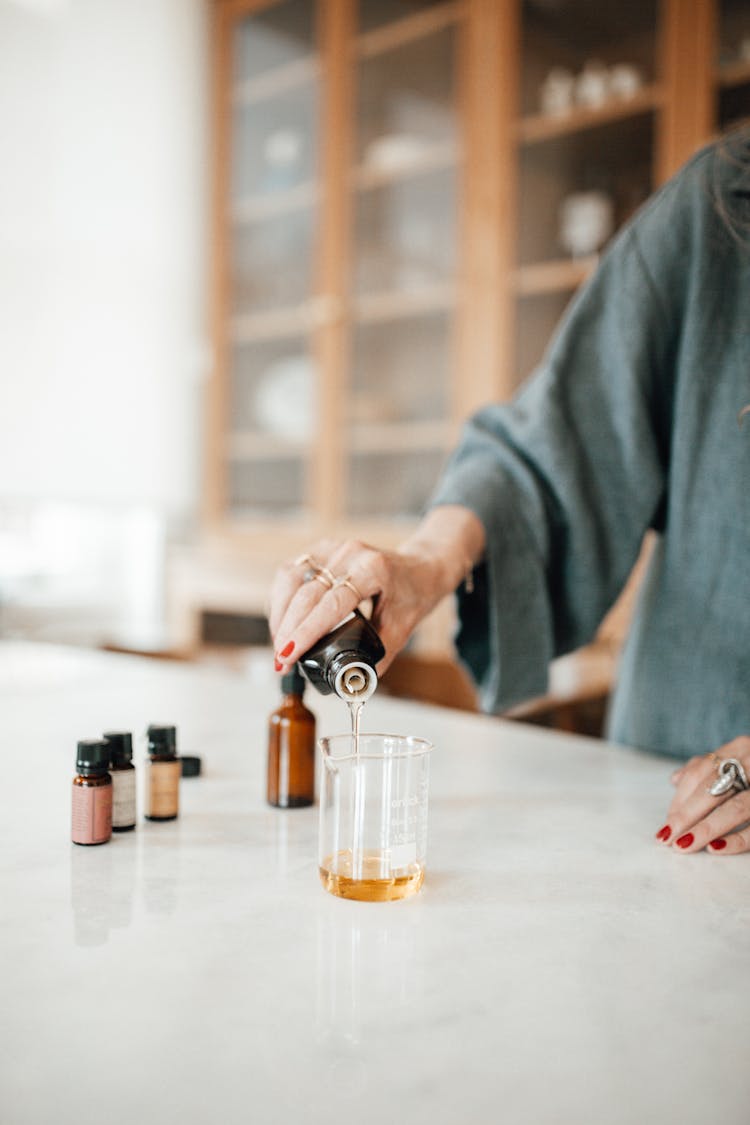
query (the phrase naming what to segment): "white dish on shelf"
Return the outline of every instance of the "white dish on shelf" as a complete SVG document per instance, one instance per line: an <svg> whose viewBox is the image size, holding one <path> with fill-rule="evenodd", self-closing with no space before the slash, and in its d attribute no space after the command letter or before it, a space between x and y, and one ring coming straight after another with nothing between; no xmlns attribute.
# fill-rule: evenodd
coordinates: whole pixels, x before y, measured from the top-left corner
<svg viewBox="0 0 750 1125"><path fill-rule="evenodd" d="M315 424L315 370L312 361L305 355L292 355L273 362L261 375L255 396L255 411L257 423L261 430L285 439L302 441L311 439Z"/></svg>
<svg viewBox="0 0 750 1125"><path fill-rule="evenodd" d="M614 229L614 206L612 198L602 190L572 193L563 199L560 210L559 240L564 249L575 258L585 257L599 250L611 235Z"/></svg>
<svg viewBox="0 0 750 1125"><path fill-rule="evenodd" d="M545 78L540 89L540 109L542 113L554 116L561 116L568 113L573 107L575 76L569 69L562 67L552 67Z"/></svg>
<svg viewBox="0 0 750 1125"><path fill-rule="evenodd" d="M601 62L595 59L586 61L582 70L576 79L574 90L576 103L580 106L592 109L600 108L606 103L610 95L609 82L609 71Z"/></svg>
<svg viewBox="0 0 750 1125"><path fill-rule="evenodd" d="M418 161L430 148L429 143L419 136L405 133L387 133L373 140L366 148L364 155L364 164L368 168L382 172L393 172L409 166Z"/></svg>
<svg viewBox="0 0 750 1125"><path fill-rule="evenodd" d="M644 82L643 72L636 65L628 63L619 63L611 67L609 73L609 91L612 97L625 100L635 96L643 86Z"/></svg>

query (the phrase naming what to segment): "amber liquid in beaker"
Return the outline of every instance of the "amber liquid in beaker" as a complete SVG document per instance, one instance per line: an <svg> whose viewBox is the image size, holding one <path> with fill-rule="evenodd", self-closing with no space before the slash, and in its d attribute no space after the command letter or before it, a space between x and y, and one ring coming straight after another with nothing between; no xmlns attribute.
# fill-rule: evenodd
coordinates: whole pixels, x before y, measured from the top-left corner
<svg viewBox="0 0 750 1125"><path fill-rule="evenodd" d="M322 884L328 892L343 898L365 901L391 901L404 899L417 893L422 885L424 877L424 868L417 864L411 864L405 873L385 878L381 877L382 859L378 853L365 853L362 858L360 879L352 876L352 851L345 851L325 859L319 871Z"/></svg>

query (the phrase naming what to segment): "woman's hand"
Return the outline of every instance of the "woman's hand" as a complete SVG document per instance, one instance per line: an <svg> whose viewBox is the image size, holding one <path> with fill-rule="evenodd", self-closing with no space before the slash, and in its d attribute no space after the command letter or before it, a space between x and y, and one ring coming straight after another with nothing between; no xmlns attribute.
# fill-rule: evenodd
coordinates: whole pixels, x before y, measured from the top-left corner
<svg viewBox="0 0 750 1125"><path fill-rule="evenodd" d="M740 792L732 791L720 796L711 795L708 790L719 778L718 768L723 760L732 758L738 761L750 778L750 736L741 736L721 747L717 752L691 759L671 776L676 789L664 826L657 834L657 839L668 845L676 845L677 851L694 852L706 848L712 853L726 855L750 852L750 788Z"/></svg>
<svg viewBox="0 0 750 1125"><path fill-rule="evenodd" d="M388 654L376 669L381 676L408 639L414 628L444 596L453 591L484 550L484 529L478 518L469 510L456 506L443 506L430 511L416 531L397 551L382 550L357 540L342 542L324 540L312 546L304 557L282 564L275 577L271 592L269 622L274 644L276 671L287 669L322 636L330 631L363 600L372 599L374 606L372 621Z"/></svg>

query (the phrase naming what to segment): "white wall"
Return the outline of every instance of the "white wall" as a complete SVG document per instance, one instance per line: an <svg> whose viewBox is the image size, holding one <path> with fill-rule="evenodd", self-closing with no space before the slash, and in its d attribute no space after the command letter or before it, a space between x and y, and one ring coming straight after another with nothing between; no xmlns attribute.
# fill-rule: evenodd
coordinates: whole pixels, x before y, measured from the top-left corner
<svg viewBox="0 0 750 1125"><path fill-rule="evenodd" d="M208 363L207 332L208 54L205 0L0 0L0 500L35 498L115 505L145 504L171 515L190 515L198 500L201 402Z"/></svg>

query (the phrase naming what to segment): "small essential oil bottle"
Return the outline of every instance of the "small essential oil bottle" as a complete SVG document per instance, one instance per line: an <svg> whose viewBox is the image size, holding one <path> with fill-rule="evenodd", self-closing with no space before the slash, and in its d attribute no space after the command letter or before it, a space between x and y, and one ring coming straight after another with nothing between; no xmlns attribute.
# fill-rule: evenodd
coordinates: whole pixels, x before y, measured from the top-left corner
<svg viewBox="0 0 750 1125"><path fill-rule="evenodd" d="M72 784L72 842L82 845L96 845L111 840L112 826L113 787L109 771L109 747L105 740L88 739L77 742L76 768L77 772Z"/></svg>
<svg viewBox="0 0 750 1125"><path fill-rule="evenodd" d="M305 680L296 666L280 680L283 697L280 707L269 716L267 774L267 800L270 805L282 808L306 807L315 802L315 716L303 703Z"/></svg>
<svg viewBox="0 0 750 1125"><path fill-rule="evenodd" d="M377 685L376 665L385 655L385 649L372 624L356 609L338 625L333 631L322 638L300 658L300 666L312 685L324 696L336 692L343 700L364 702L371 696Z"/></svg>
<svg viewBox="0 0 750 1125"><path fill-rule="evenodd" d="M152 724L147 729L148 748L145 815L148 820L163 821L175 819L179 812L179 784L181 773L181 764L176 752L176 730L175 726Z"/></svg>
<svg viewBox="0 0 750 1125"><path fill-rule="evenodd" d="M104 732L103 737L109 745L110 761L110 771L113 789L112 828L114 832L123 832L133 830L136 825L136 778L135 767L133 763L132 733L123 731Z"/></svg>

